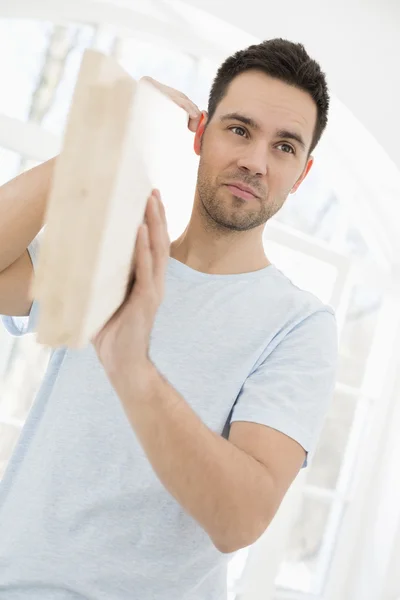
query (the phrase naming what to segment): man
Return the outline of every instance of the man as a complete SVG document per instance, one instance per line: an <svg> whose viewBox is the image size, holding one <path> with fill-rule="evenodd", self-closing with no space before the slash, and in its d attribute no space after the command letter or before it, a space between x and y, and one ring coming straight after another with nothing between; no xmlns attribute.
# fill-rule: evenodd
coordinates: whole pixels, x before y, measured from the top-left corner
<svg viewBox="0 0 400 600"><path fill-rule="evenodd" d="M231 553L254 542L265 531L309 452L313 451L333 388L337 351L336 328L332 310L296 287L266 259L262 243L263 227L304 180L313 163L311 155L326 125L329 100L324 74L301 46L282 40L271 40L235 54L220 67L211 90L208 112L202 114L195 136L195 151L201 156L192 216L186 230L170 245L159 191L154 192L148 203L145 222L138 234L135 282L128 299L87 347L78 351L59 349L52 354L48 373L26 423L0 488L0 597L18 600L114 599L217 600L226 597L226 566ZM34 302L25 332L34 330L37 307ZM35 264L37 241L28 248ZM18 333L11 319L4 319L11 332Z"/></svg>

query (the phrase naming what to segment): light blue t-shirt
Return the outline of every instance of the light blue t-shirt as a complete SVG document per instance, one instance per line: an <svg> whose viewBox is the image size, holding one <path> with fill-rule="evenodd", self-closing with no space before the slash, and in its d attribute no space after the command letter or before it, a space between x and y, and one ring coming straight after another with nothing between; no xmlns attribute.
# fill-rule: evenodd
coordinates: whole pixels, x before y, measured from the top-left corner
<svg viewBox="0 0 400 600"><path fill-rule="evenodd" d="M226 600L227 564L233 555L219 553L198 523L182 509L157 478L91 345L81 350L58 349L52 353L48 370L0 485L0 600ZM151 338L150 357L158 369L212 431L227 436L230 421L256 422L280 431L297 441L309 453L313 453L333 390L337 359L337 336L334 312L308 293L297 288L273 265L257 272L233 275L212 275L198 272L170 257L167 274L165 298L157 314ZM3 318L6 327L14 336L34 331L38 306L34 303L29 319ZM29 248L34 265L38 243L36 239Z"/></svg>

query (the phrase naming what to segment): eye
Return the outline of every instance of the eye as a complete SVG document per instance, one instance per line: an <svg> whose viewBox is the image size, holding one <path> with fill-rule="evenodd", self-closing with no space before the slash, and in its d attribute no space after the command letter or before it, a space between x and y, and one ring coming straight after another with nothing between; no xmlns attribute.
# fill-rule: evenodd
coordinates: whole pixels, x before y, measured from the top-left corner
<svg viewBox="0 0 400 600"><path fill-rule="evenodd" d="M235 126L228 128L236 134L240 136L240 137L244 137L247 136L247 132L246 129L240 126ZM236 131L240 132L242 133L235 133L235 130Z"/></svg>
<svg viewBox="0 0 400 600"><path fill-rule="evenodd" d="M285 153L291 154L289 153L295 154L295 152L294 148L290 145L286 143L280 143L278 147L286 148L287 149L282 151Z"/></svg>

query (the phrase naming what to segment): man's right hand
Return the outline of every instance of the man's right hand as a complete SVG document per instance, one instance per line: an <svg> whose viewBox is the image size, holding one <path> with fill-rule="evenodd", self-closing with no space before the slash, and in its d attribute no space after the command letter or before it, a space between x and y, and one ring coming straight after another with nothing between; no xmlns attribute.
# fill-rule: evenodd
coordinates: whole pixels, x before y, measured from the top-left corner
<svg viewBox="0 0 400 600"><path fill-rule="evenodd" d="M202 113L198 107L183 93L173 88L161 83L154 79L148 76L144 76L143 79L149 82L172 100L187 112L189 118L188 121L188 127L191 132L196 132Z"/></svg>

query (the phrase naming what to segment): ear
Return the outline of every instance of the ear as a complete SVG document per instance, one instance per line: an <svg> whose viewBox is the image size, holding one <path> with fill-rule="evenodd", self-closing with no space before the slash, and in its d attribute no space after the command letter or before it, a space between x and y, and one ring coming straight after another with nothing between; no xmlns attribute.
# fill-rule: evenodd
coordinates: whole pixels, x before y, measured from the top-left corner
<svg viewBox="0 0 400 600"><path fill-rule="evenodd" d="M299 180L297 181L295 185L292 189L290 193L293 194L295 193L308 174L311 169L311 168L314 163L314 158L311 156L308 161L305 169Z"/></svg>
<svg viewBox="0 0 400 600"><path fill-rule="evenodd" d="M201 152L202 138L204 134L205 128L208 120L208 116L207 112L203 111L202 112L198 126L195 134L194 143L194 149L195 153L199 156Z"/></svg>

